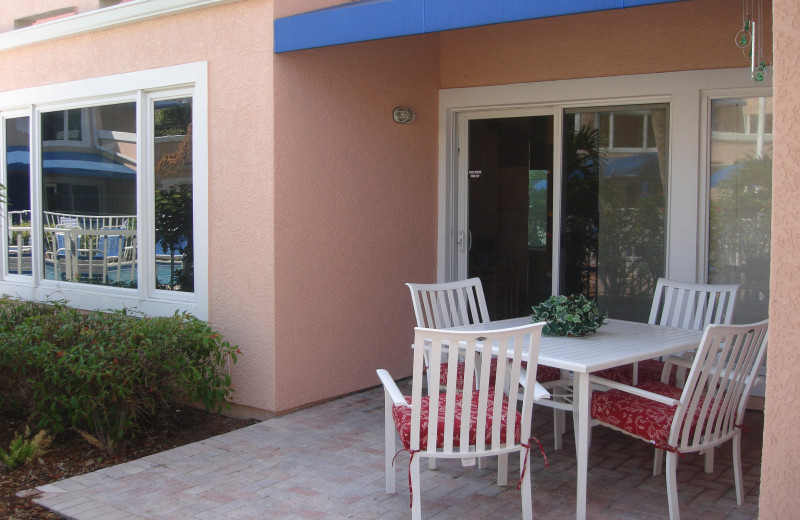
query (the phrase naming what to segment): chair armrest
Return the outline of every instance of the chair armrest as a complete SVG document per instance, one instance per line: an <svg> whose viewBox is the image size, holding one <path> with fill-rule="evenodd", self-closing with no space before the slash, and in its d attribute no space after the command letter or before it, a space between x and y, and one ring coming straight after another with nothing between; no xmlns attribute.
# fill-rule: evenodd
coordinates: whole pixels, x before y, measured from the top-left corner
<svg viewBox="0 0 800 520"><path fill-rule="evenodd" d="M536 380L535 385L533 398L536 402L542 399L549 399L551 396L550 392L541 384ZM520 368L520 385L525 388L526 387L527 373L527 368Z"/></svg>
<svg viewBox="0 0 800 520"><path fill-rule="evenodd" d="M392 400L395 405L410 406L389 373L383 369L379 369L376 371L386 393Z"/></svg>
<svg viewBox="0 0 800 520"><path fill-rule="evenodd" d="M610 380L596 376L590 375L589 378L592 383L595 383L605 387L618 390L645 398L665 404L674 406L678 405L680 401L662 395L647 391L628 385L623 384Z"/></svg>
<svg viewBox="0 0 800 520"><path fill-rule="evenodd" d="M542 386L539 382L535 382L535 387L533 399L537 401L544 399L549 399L551 396L550 392Z"/></svg>

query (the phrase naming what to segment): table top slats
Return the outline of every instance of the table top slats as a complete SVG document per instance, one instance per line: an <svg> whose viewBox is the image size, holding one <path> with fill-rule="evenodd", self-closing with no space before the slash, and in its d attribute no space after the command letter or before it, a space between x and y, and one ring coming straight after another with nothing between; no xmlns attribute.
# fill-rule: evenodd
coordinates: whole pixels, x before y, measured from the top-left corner
<svg viewBox="0 0 800 520"><path fill-rule="evenodd" d="M539 358L539 364L577 372L588 373L629 363L681 352L697 348L703 332L618 320L610 320L594 334L581 337L542 337ZM473 330L478 331L520 326L531 322L530 317L524 317L502 320L456 328L456 330Z"/></svg>

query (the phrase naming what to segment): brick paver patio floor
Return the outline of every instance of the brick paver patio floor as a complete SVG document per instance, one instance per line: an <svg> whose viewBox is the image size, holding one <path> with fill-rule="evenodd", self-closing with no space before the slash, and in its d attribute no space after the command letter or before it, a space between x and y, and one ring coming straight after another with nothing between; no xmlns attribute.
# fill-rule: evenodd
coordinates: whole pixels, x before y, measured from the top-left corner
<svg viewBox="0 0 800 520"><path fill-rule="evenodd" d="M383 471L383 392L376 388L278 417L227 434L95 472L42 486L36 502L68 518L79 520L187 519L410 519L407 479L408 456L402 452L396 460L397 495L385 494ZM668 516L665 477L651 475L652 448L606 428L594 428L590 459L588 516L593 519L662 519ZM701 457L693 455L682 457L677 468L682 519L755 519L758 515L758 494L763 414L751 410L744 419L748 429L743 445L746 502L741 508L736 505L729 443L717 450L714 475L705 475ZM497 488L494 461L489 461L483 469L462 467L458 461L440 461L437 471L429 471L423 459L422 514L427 519L493 519L520 518L519 493L515 486L519 463L511 457L509 487ZM539 453L531 453L534 518L557 520L575 517L575 466L574 443L569 425L562 451L552 450L552 411L537 407L535 432L547 450L550 467L546 469Z"/></svg>

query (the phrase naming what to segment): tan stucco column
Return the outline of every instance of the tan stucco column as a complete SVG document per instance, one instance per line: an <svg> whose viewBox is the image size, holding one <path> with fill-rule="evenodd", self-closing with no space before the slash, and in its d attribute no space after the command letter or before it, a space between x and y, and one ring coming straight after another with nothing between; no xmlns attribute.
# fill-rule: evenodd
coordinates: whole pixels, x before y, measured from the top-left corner
<svg viewBox="0 0 800 520"><path fill-rule="evenodd" d="M795 0L773 0L774 82L774 117L773 198L770 323L763 457L759 511L761 520L796 518L800 509L800 480L797 476L797 469L800 465L800 335L800 277L798 273L800 262L800 35L800 4Z"/></svg>

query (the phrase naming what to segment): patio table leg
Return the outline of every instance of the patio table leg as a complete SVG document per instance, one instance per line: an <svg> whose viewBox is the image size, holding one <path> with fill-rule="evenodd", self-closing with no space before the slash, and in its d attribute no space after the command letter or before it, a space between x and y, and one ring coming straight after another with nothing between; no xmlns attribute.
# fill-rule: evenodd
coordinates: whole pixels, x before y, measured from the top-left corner
<svg viewBox="0 0 800 520"><path fill-rule="evenodd" d="M588 457L590 429L590 393L589 373L575 372L575 379L574 410L578 415L576 423L578 428L577 439L577 462L576 519L585 520L586 516Z"/></svg>

